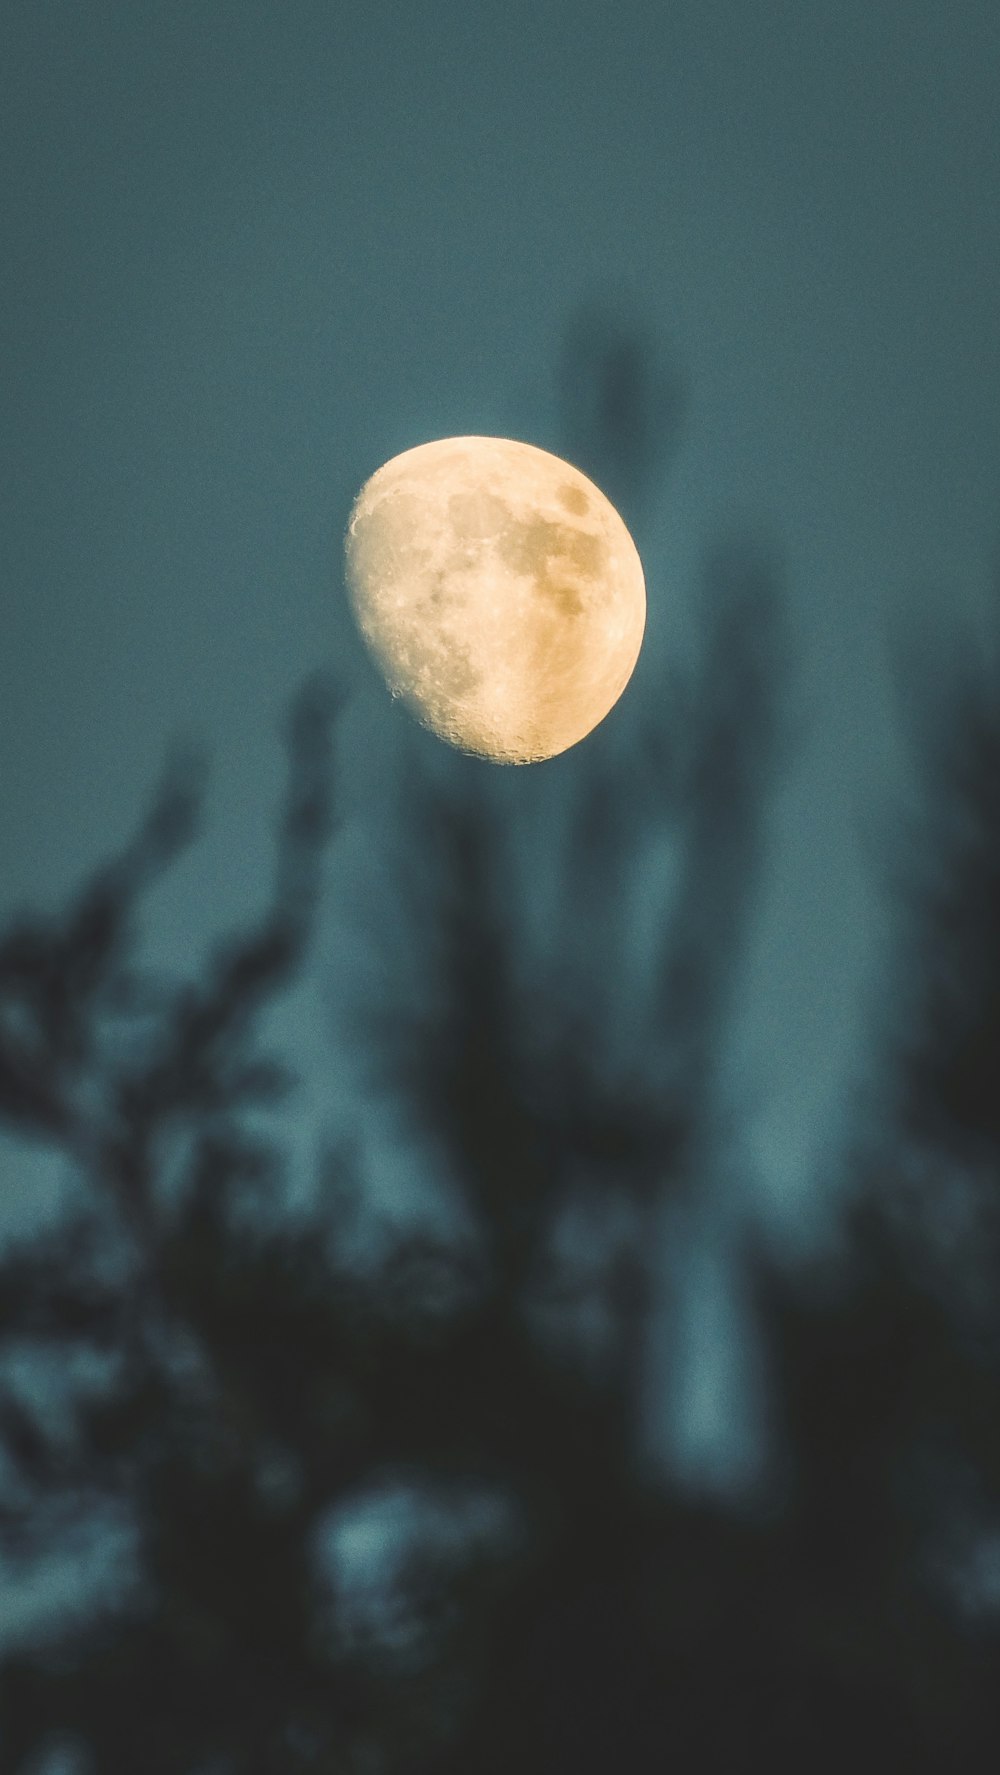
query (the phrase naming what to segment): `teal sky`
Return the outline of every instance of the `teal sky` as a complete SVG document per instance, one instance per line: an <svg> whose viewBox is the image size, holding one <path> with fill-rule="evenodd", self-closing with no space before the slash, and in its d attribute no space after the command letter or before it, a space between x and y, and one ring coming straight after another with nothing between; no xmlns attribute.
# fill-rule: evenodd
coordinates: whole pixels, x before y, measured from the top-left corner
<svg viewBox="0 0 1000 1775"><path fill-rule="evenodd" d="M317 664L359 670L339 583L340 538L353 493L380 462L404 447L447 432L504 432L546 443L554 437L553 365L563 324L582 300L615 292L653 323L691 391L687 431L643 544L651 597L645 691L654 695L656 666L697 632L697 565L721 529L745 520L781 545L801 658L797 699L809 722L808 739L776 805L771 873L731 1057L732 1085L762 1093L747 1152L766 1194L796 1211L810 1151L833 1127L882 929L860 832L897 774L887 634L939 645L985 608L995 551L1000 464L1000 11L993 0L478 0L390 0L383 6L264 0L3 0L0 69L0 611L0 907L59 896L131 828L177 730L204 734L217 758L205 840L160 899L156 939L170 954L258 903L282 769L274 728L291 690ZM377 793L367 758L383 717L368 677L348 771Z"/></svg>

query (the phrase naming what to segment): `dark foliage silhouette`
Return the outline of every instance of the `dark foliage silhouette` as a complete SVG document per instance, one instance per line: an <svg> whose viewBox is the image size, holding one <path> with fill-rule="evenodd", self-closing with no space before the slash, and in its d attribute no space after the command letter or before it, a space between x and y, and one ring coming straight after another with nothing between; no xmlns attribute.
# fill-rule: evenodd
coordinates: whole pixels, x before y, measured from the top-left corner
<svg viewBox="0 0 1000 1775"><path fill-rule="evenodd" d="M588 1775L588 1771L838 1771L858 1759L921 1772L993 1767L996 1630L961 1607L952 1537L999 1496L994 1323L956 1300L943 1239L901 1195L861 1190L836 1254L791 1273L760 1249L746 1252L768 1363L776 1438L769 1484L738 1506L683 1495L644 1459L645 1378L658 1211L679 1190L696 1190L716 1129L713 1090L761 862L766 793L783 748L781 604L773 570L755 551L736 546L708 564L702 661L678 697L689 727L643 726L626 770L604 749L525 790L545 826L547 782L560 784L562 906L539 950L526 941L516 885L539 861L479 765L427 774L414 750L403 826L380 839L391 928L369 936L420 958L420 984L343 1007L372 1094L390 1093L446 1184L451 1212L443 1231L400 1230L364 1262L351 1241L366 1206L353 1153L332 1155L318 1210L306 1218L281 1207L287 1155L256 1114L292 1089L261 1035L267 1009L305 967L334 813L329 785L338 700L319 683L305 688L291 719L289 785L272 907L191 982L148 977L137 961L141 896L195 831L197 775L178 763L140 836L59 919L24 918L0 942L0 1115L11 1130L64 1156L76 1179L71 1212L0 1255L0 1552L15 1572L94 1525L126 1536L125 1577L44 1635L0 1652L0 1772L36 1775L48 1746L65 1744L97 1775L264 1775L316 1771L427 1775ZM895 1069L900 1128L952 1170L970 1153L996 1171L988 970L998 910L980 891L986 863L960 820L928 919L957 933L943 1015L937 943L923 942L911 970L926 995ZM677 850L677 879L623 1011L615 935L638 846L653 833ZM605 402L604 449L629 479L640 362L588 326L587 346ZM370 1503L392 1506L410 1526L393 1569L351 1581L344 1563L345 1528ZM61 1379L57 1410L17 1378L23 1352L42 1353ZM968 773L976 794L997 783L987 746ZM972 823L988 850L998 831L991 804Z"/></svg>

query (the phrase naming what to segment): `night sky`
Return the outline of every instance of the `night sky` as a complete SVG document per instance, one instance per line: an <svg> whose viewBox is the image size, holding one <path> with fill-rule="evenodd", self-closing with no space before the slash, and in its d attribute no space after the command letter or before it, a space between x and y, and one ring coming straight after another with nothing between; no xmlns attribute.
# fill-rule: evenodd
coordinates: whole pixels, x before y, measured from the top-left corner
<svg viewBox="0 0 1000 1775"><path fill-rule="evenodd" d="M133 827L175 734L201 735L215 758L205 837L153 906L153 949L175 962L263 899L282 760L276 728L304 674L329 665L360 690L349 719L343 769L361 803L391 781L399 720L369 671L343 605L340 538L355 491L380 462L412 444L455 432L504 433L553 447L558 437L554 370L565 325L586 302L606 302L648 324L689 394L681 441L640 536L651 602L647 646L631 694L655 705L667 663L697 640L699 562L733 525L771 539L782 560L798 657L793 697L801 736L775 804L768 882L728 1064L734 1101L749 1098L743 1187L794 1221L807 1213L812 1158L838 1129L886 933L872 840L903 767L893 684L895 650L935 653L983 619L996 552L1000 391L1000 11L993 0L626 0L322 3L9 0L0 9L2 464L0 710L0 908L57 901ZM14 1213L34 1186L27 1163L11 1169Z"/></svg>

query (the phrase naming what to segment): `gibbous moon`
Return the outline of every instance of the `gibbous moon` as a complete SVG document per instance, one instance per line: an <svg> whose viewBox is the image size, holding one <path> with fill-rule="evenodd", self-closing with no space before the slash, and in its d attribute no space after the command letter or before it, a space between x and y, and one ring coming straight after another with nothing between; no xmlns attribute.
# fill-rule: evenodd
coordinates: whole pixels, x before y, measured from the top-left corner
<svg viewBox="0 0 1000 1775"><path fill-rule="evenodd" d="M422 444L388 461L362 488L351 513L345 543L348 594L360 629L393 694L403 699L421 723L458 749L499 762L524 763L555 757L585 737L612 709L631 677L644 634L646 600L642 565L626 525L606 497L579 470L546 451L522 442L488 437L455 437Z"/></svg>

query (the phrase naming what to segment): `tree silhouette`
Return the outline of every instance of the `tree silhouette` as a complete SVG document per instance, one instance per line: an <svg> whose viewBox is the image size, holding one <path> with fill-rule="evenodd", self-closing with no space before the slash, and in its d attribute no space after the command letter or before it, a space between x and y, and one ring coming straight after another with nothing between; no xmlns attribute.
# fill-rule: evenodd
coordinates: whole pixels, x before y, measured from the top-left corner
<svg viewBox="0 0 1000 1775"><path fill-rule="evenodd" d="M924 696L918 729L919 795L902 832L901 853L890 859L901 887L901 938L882 1035L889 1060L884 1076L883 1123L889 1139L872 1137L865 1158L868 1171L893 1182L881 1191L891 1232L910 1272L952 1328L948 1385L933 1389L935 1422L949 1455L941 1486L950 1503L942 1560L961 1575L975 1612L984 1608L974 1570L980 1551L1000 1527L1000 1443L996 1427L1000 1386L1000 1110L996 1086L1000 1064L1000 804L997 783L1000 742L995 664L973 663L969 650L935 697ZM996 1599L980 1618L980 1635L996 1637Z"/></svg>
<svg viewBox="0 0 1000 1775"><path fill-rule="evenodd" d="M447 1191L452 1213L440 1230L402 1229L362 1262L351 1236L365 1209L361 1167L349 1149L331 1155L317 1212L304 1220L282 1207L287 1154L255 1116L292 1087L261 1038L265 1011L307 964L326 846L335 830L330 775L337 697L308 685L293 711L289 784L272 905L256 926L221 947L197 981L151 978L137 961L141 896L194 832L198 786L189 766L174 767L142 832L59 919L23 918L0 943L0 1114L11 1129L64 1155L77 1182L70 1214L0 1255L0 1552L24 1571L92 1524L119 1523L127 1539L126 1579L45 1635L0 1653L1 1775L35 1775L58 1742L99 1775L259 1775L316 1771L427 1775L663 1770L837 1769L862 1753L917 1771L987 1768L996 1725L993 1630L970 1631L938 1571L964 1471L996 1498L995 1359L928 1273L917 1220L861 1198L835 1256L792 1274L761 1249L747 1252L768 1358L777 1441L770 1491L729 1506L683 1495L643 1457L654 1218L671 1191L698 1189L717 1114L713 1088L760 866L766 793L783 741L781 603L771 567L745 546L715 556L703 580L707 633L698 669L677 693L689 728L643 722L627 759L608 746L524 780L524 806L561 833L558 910L531 942L517 888L542 865L526 823L512 820L503 780L468 760L429 772L417 745L406 760L405 820L378 840L391 928L372 910L371 946L420 960L418 991L398 980L340 1007L372 1094L388 1093ZM921 1104L984 1143L990 1093L974 1115L931 992L923 1045L900 1065ZM622 958L637 857L653 835L679 859L636 984ZM345 1537L360 1508L382 1503L411 1525L381 1578L370 1541L361 1583L345 1568ZM18 1381L17 1356L41 1350L63 1379L58 1411ZM589 336L595 378L638 400L629 364ZM984 950L972 942L961 965L972 982ZM954 851L942 874L954 888L965 865ZM621 445L621 477L639 472Z"/></svg>

